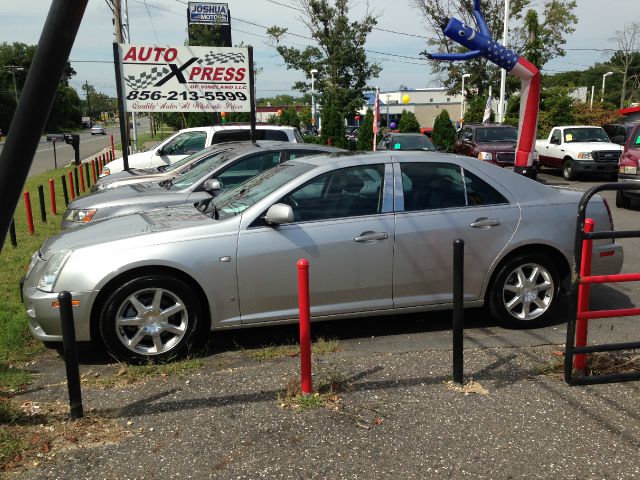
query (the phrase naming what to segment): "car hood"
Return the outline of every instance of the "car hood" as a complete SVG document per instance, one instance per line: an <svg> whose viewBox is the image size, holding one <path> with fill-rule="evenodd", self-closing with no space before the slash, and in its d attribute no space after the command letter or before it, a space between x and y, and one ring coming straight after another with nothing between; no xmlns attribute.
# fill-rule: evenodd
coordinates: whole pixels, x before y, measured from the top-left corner
<svg viewBox="0 0 640 480"><path fill-rule="evenodd" d="M136 237L174 230L180 230L209 224L216 221L201 213L191 205L183 206L170 207L109 218L79 227L61 232L47 239L40 249L41 254L44 259L48 259L52 253L62 250L84 247L124 239L130 240Z"/></svg>
<svg viewBox="0 0 640 480"><path fill-rule="evenodd" d="M563 145L562 147L570 149L574 151L582 151L586 152L607 150L611 150L618 151L622 152L623 146L616 144L608 142L571 142Z"/></svg>
<svg viewBox="0 0 640 480"><path fill-rule="evenodd" d="M142 189L138 189L135 191L145 191L154 190L158 182L173 178L177 175L173 172L169 174L156 172L154 174L144 170L139 170L138 172L122 177L117 178L110 182L105 182L103 189L110 189L128 185L145 184L153 184L151 185L147 185Z"/></svg>
<svg viewBox="0 0 640 480"><path fill-rule="evenodd" d="M172 191L159 186L158 182L148 182L146 183L137 183L130 185L125 185L119 188L111 188L94 192L78 198L69 204L69 209L81 209L114 207L126 204L152 204L163 201L165 199L170 202L177 201L181 198L185 198L189 194L182 191Z"/></svg>

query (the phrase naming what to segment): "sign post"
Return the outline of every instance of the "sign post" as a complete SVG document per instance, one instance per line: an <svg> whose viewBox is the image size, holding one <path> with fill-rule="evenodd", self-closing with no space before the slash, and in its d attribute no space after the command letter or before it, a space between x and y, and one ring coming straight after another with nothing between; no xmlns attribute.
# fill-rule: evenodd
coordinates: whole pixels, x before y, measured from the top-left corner
<svg viewBox="0 0 640 480"><path fill-rule="evenodd" d="M54 169L57 169L56 142L64 142L65 140L64 135L62 134L47 134L46 137L47 141L53 143L54 165Z"/></svg>

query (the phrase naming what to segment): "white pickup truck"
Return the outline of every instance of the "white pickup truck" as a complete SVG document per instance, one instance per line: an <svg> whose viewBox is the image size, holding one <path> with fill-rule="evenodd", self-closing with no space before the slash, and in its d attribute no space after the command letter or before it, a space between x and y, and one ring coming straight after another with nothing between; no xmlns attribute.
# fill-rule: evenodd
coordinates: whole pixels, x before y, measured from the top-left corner
<svg viewBox="0 0 640 480"><path fill-rule="evenodd" d="M538 154L540 165L552 168L562 168L563 179L571 180L581 173L598 173L608 175L611 180L617 180L618 160L622 152L622 146L612 143L604 130L600 127L588 126L559 126L553 128L547 140L537 140L535 149Z"/></svg>

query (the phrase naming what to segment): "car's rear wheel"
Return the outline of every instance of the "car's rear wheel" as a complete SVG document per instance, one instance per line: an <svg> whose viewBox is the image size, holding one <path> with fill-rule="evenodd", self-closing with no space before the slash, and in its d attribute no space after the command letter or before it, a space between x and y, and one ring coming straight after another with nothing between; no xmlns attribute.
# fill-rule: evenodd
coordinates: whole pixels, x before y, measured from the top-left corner
<svg viewBox="0 0 640 480"><path fill-rule="evenodd" d="M616 207L621 208L630 208L631 204L631 200L629 197L625 196L623 192L621 191L617 191L616 194Z"/></svg>
<svg viewBox="0 0 640 480"><path fill-rule="evenodd" d="M100 318L100 334L107 348L116 358L135 363L148 362L161 362L185 356L204 335L204 319L201 303L190 287L182 280L164 275L145 275L131 280L117 288L107 299Z"/></svg>
<svg viewBox="0 0 640 480"><path fill-rule="evenodd" d="M573 161L570 159L566 159L563 164L562 175L565 180L573 180L575 179L575 175Z"/></svg>
<svg viewBox="0 0 640 480"><path fill-rule="evenodd" d="M513 328L533 328L546 323L554 314L557 308L560 282L558 271L552 260L545 255L539 254L523 254L515 257L500 266L494 278L489 295L489 308L491 313L502 326Z"/></svg>

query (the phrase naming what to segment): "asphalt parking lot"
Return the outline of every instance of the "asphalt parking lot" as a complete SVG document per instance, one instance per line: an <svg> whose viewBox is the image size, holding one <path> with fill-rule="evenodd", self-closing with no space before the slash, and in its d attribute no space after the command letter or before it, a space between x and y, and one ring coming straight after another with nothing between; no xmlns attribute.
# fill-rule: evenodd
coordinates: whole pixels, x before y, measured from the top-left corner
<svg viewBox="0 0 640 480"><path fill-rule="evenodd" d="M118 376L122 367L105 358L83 353L84 403L89 415L107 419L122 431L121 436L93 441L83 438L40 455L36 462L14 472L20 478L128 479L175 478L303 478L342 479L451 478L514 479L518 478L633 479L640 475L637 453L640 443L638 385L634 383L568 388L553 367L558 364L566 332L562 317L544 328L522 331L501 329L482 310L469 310L465 317L465 377L477 381L486 391L475 393L454 391L445 384L451 373L451 320L449 312L319 323L313 326L314 338L336 339L336 349L314 357L314 380L317 384L330 377L344 388L325 408L304 410L283 406L282 397L289 381L297 375L299 367L297 357L257 355L266 349L295 343L296 327L286 326L216 333L198 369L181 374L155 377L142 382L98 388L91 378ZM37 384L20 398L35 402L66 401L63 363L52 351L29 367L38 375ZM635 283L593 287L592 309L639 306L640 291ZM601 342L638 340L640 332L634 319L602 319L590 323L590 337ZM639 209L617 210L613 194L606 192L617 230L638 228ZM625 272L640 272L640 240L625 239ZM552 171L542 172L540 182L569 185L584 190L600 182L596 178L568 183Z"/></svg>

